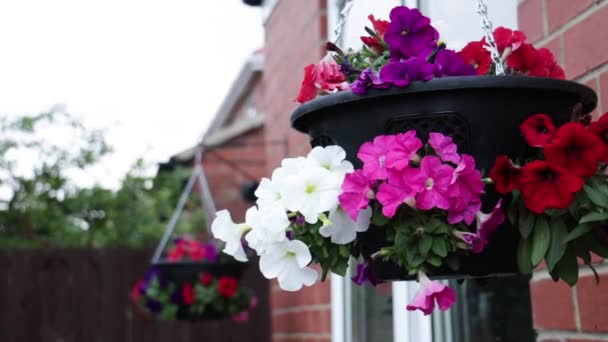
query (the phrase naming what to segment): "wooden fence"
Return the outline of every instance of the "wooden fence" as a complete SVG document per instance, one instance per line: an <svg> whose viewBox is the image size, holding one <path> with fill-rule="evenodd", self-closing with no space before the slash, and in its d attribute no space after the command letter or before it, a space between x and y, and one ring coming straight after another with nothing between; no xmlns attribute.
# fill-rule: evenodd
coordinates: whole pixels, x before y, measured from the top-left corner
<svg viewBox="0 0 608 342"><path fill-rule="evenodd" d="M164 341L177 342L198 341L213 342L250 341L261 342L270 341L268 283L259 273L256 266L249 267L243 281L256 292L260 300L248 323L238 324L231 321L186 323L161 321L142 316L131 303L129 296L130 288L143 274L147 268L151 252L147 250L138 250L123 248L111 248L102 250L79 249L0 251L0 342L50 341L55 342L159 342Z"/></svg>

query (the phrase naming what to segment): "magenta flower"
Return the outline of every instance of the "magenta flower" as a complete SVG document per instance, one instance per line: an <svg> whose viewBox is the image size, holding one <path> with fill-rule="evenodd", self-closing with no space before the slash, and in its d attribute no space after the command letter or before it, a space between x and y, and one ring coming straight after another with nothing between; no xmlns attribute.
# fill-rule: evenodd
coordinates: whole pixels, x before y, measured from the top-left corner
<svg viewBox="0 0 608 342"><path fill-rule="evenodd" d="M457 76L469 76L476 75L477 71L473 65L464 62L463 58L457 53L455 51L451 50L442 49L437 53L434 64L436 65L435 75L438 77Z"/></svg>
<svg viewBox="0 0 608 342"><path fill-rule="evenodd" d="M473 248L473 252L480 253L488 242L490 237L499 226L505 221L505 217L504 212L502 208L502 200L499 200L491 213L487 214L480 212L478 213L476 218L477 222L477 234L479 238L481 245L481 249L478 248L477 251Z"/></svg>
<svg viewBox="0 0 608 342"><path fill-rule="evenodd" d="M405 133L397 134L395 137L395 143L393 148L387 153L386 160L386 164L387 168L400 171L409 166L411 160L415 158L418 151L423 145L420 139L416 138L416 130L410 130Z"/></svg>
<svg viewBox="0 0 608 342"><path fill-rule="evenodd" d="M426 156L422 159L420 169L405 169L403 172L404 179L411 189L418 194L416 198L416 208L423 210L429 210L435 207L446 210L453 206L448 195L448 190L454 173L454 169L448 165L442 163L439 158L432 156Z"/></svg>
<svg viewBox="0 0 608 342"><path fill-rule="evenodd" d="M365 68L359 75L358 79L353 82L350 86L352 92L358 95L365 95L369 86L378 89L384 89L388 88L392 85L389 83L382 82L377 72L376 72L371 68Z"/></svg>
<svg viewBox="0 0 608 342"><path fill-rule="evenodd" d="M404 61L394 61L384 65L380 71L379 75L382 82L392 84L398 87L404 87L408 86L410 82L418 80L428 81L434 77L435 66L432 64L427 62L424 58L413 57Z"/></svg>
<svg viewBox="0 0 608 342"><path fill-rule="evenodd" d="M426 315L431 314L435 307L435 303L437 303L440 309L444 311L448 309L456 303L456 295L455 291L446 285L436 281L431 281L421 270L418 275L418 279L420 284L420 288L410 303L406 308L410 311L421 310Z"/></svg>
<svg viewBox="0 0 608 342"><path fill-rule="evenodd" d="M469 202L462 208L457 207L449 209L447 219L448 223L452 224L456 224L460 222L464 222L469 226L475 219L477 214L481 208L481 202Z"/></svg>
<svg viewBox="0 0 608 342"><path fill-rule="evenodd" d="M384 36L385 40L389 46L392 59L399 59L417 56L425 58L436 48L439 35L438 31L430 25L430 19L422 14L418 9L413 9L403 6L394 7L390 14L390 23Z"/></svg>
<svg viewBox="0 0 608 342"><path fill-rule="evenodd" d="M379 282L372 269L367 262L357 264L357 272L355 276L351 277L351 280L358 285L362 285L366 282L368 282L375 287Z"/></svg>
<svg viewBox="0 0 608 342"><path fill-rule="evenodd" d="M392 218L401 204L405 203L409 200L413 200L415 193L406 182L404 178L405 173L392 170L388 170L388 181L381 184L376 195L377 200L382 206L382 211L383 215L389 218Z"/></svg>
<svg viewBox="0 0 608 342"><path fill-rule="evenodd" d="M454 143L452 138L436 132L430 132L429 135L429 143L437 155L440 159L446 162L451 162L455 164L460 163L461 158L457 151L457 145Z"/></svg>
<svg viewBox="0 0 608 342"><path fill-rule="evenodd" d="M463 212L467 210L466 208L472 205L472 203L476 203L480 202L484 187L480 171L476 169L475 160L472 156L465 154L461 154L461 161L455 169L449 190L449 195L453 200L450 210L455 213L458 212ZM473 221L467 219L467 224L469 224Z"/></svg>
<svg viewBox="0 0 608 342"><path fill-rule="evenodd" d="M339 197L339 201L340 205L353 221L356 221L360 210L364 209L368 206L370 199L374 197L373 188L372 190L373 182L365 175L363 170L357 170L353 172L345 175L342 185L342 193Z"/></svg>
<svg viewBox="0 0 608 342"><path fill-rule="evenodd" d="M363 163L363 170L365 175L371 180L382 180L387 178L386 159L387 153L393 148L395 141L395 135L381 135L376 137L375 137L373 141L364 143L359 149L357 156Z"/></svg>

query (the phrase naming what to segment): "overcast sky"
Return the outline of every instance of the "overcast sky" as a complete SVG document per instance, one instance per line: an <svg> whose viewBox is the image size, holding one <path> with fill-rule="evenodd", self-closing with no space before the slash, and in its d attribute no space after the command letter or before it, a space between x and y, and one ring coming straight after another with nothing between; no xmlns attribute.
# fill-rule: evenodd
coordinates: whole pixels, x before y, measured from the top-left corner
<svg viewBox="0 0 608 342"><path fill-rule="evenodd" d="M108 128L107 138L116 151L112 157L106 159L103 166L93 171L84 181L115 185L136 158L143 156L152 161L162 161L195 143L219 105L240 68L251 52L263 45L263 29L260 9L245 6L240 0L207 1L197 0L51 0L0 0L0 115L15 115L39 113L59 102L67 105L68 112L84 119L88 126L94 128Z"/></svg>

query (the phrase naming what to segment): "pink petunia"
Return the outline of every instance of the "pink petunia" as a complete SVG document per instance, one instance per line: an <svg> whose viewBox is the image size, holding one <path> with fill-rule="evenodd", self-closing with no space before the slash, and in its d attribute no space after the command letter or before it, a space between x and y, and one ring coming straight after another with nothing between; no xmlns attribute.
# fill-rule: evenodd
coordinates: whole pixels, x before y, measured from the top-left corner
<svg viewBox="0 0 608 342"><path fill-rule="evenodd" d="M381 184L376 195L377 200L381 203L383 215L391 219L395 214L400 205L413 198L415 193L409 186L404 179L404 173L393 170L388 170L388 181Z"/></svg>
<svg viewBox="0 0 608 342"><path fill-rule="evenodd" d="M435 303L437 303L440 309L444 311L448 309L456 303L456 292L448 286L436 281L431 281L423 272L419 272L418 277L420 288L412 300L407 306L407 310L411 311L420 310L426 315L431 314L435 307Z"/></svg>
<svg viewBox="0 0 608 342"><path fill-rule="evenodd" d="M342 193L339 197L339 201L340 205L349 216L356 222L360 210L365 209L369 204L370 198L373 198L374 194L372 188L373 182L365 175L363 170L357 170L345 175L342 185Z"/></svg>
<svg viewBox="0 0 608 342"><path fill-rule="evenodd" d="M429 135L429 143L434 150L438 157L442 160L446 162L451 162L455 164L460 163L461 158L457 151L457 145L454 143L452 138L444 135L440 133L432 132Z"/></svg>
<svg viewBox="0 0 608 342"><path fill-rule="evenodd" d="M416 208L423 210L429 210L435 207L446 210L450 208L452 204L448 195L448 190L454 173L454 169L448 165L442 163L439 158L432 156L426 156L421 161L420 168L405 169L403 177L409 187L418 194L416 198Z"/></svg>
<svg viewBox="0 0 608 342"><path fill-rule="evenodd" d="M416 130L411 130L407 132L395 135L395 140L393 148L386 154L386 164L387 168L400 171L409 166L411 160L415 159L417 152L423 145L421 140L416 137Z"/></svg>
<svg viewBox="0 0 608 342"><path fill-rule="evenodd" d="M453 214L455 219L457 213L462 213L473 208L476 203L480 202L484 187L480 171L476 169L475 160L472 156L463 154L460 162L454 171L452 179L448 191L452 205L449 209ZM471 224L474 217L468 216L466 223ZM454 224L460 222L454 220L449 223Z"/></svg>
<svg viewBox="0 0 608 342"><path fill-rule="evenodd" d="M460 222L464 222L469 226L475 219L477 214L481 208L481 202L468 202L467 205L462 208L455 207L455 208L449 208L447 220L449 224L456 224Z"/></svg>
<svg viewBox="0 0 608 342"><path fill-rule="evenodd" d="M478 235L482 245L480 250L476 251L474 247L473 252L480 253L489 241L490 237L496 230L505 220L505 216L504 211L502 208L502 200L499 200L494 208L491 213L487 214L480 212L478 213L476 218L477 224L477 235Z"/></svg>
<svg viewBox="0 0 608 342"><path fill-rule="evenodd" d="M387 178L387 172L386 163L387 153L392 150L395 143L395 135L381 135L374 138L373 142L367 142L362 145L359 150L357 156L363 163L363 171L366 176L373 180L383 180Z"/></svg>

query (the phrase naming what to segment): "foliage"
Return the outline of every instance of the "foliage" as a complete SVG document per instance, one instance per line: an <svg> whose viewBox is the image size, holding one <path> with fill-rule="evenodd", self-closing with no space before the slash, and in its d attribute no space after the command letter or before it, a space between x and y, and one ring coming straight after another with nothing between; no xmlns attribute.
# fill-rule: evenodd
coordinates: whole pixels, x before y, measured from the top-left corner
<svg viewBox="0 0 608 342"><path fill-rule="evenodd" d="M9 197L0 199L0 248L42 247L49 246L96 246L118 245L139 246L150 245L157 241L173 210L189 172L183 169L172 172L165 172L153 177L144 175L145 165L141 160L137 161L125 177L117 191L98 185L83 188L71 180L75 172L86 173L111 151L102 130L89 130L78 120L68 114L53 109L42 114L11 119L4 117L0 119L0 186ZM200 208L195 197L188 204L189 211L184 214L177 230L183 232L191 232L204 227L204 214L193 209ZM23 172L23 160L32 162L30 172Z"/></svg>

